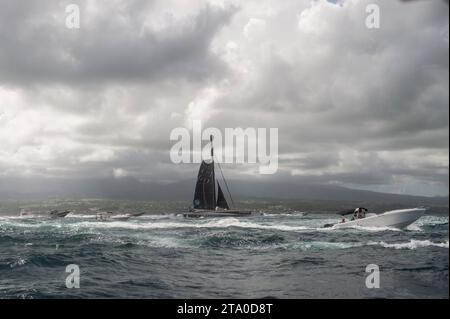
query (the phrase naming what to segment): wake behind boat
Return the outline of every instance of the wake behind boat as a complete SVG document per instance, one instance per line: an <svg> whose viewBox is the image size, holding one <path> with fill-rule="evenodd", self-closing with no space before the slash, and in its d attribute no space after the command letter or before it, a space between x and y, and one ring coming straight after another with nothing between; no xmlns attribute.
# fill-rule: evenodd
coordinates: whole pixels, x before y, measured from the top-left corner
<svg viewBox="0 0 450 319"><path fill-rule="evenodd" d="M250 216L254 214L251 210L238 209L236 208L230 208L220 185L215 177L213 139L213 135L210 136L211 150L211 162L202 161L199 171L197 179L193 203L193 207L187 213L183 213L183 217L237 217ZM234 207L234 203L221 169L220 164L219 165L219 169L220 169L224 184L228 192L231 201ZM216 194L216 182L217 184L217 197Z"/></svg>
<svg viewBox="0 0 450 319"><path fill-rule="evenodd" d="M425 213L426 209L424 208L401 209L397 210L388 211L381 214L368 214L366 208L358 208L353 211L339 212L340 215L344 216L342 222L335 224L328 224L323 227L340 228L344 228L357 226L364 227L390 227L402 229L413 223ZM348 215L354 215L348 222L344 217Z"/></svg>
<svg viewBox="0 0 450 319"><path fill-rule="evenodd" d="M96 219L99 220L104 221L108 220L115 221L123 221L128 220L131 218L141 216L145 214L146 213L121 213L105 212L101 212L96 214Z"/></svg>

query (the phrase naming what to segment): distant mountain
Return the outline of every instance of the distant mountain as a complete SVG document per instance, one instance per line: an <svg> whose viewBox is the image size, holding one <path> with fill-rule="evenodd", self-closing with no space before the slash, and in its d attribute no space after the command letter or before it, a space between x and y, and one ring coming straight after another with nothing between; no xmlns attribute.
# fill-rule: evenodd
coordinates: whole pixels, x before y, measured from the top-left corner
<svg viewBox="0 0 450 319"><path fill-rule="evenodd" d="M186 180L174 183L163 184L147 182L141 182L136 179L129 177L117 179L111 178L74 180L76 179L18 178L4 178L0 179L0 200L39 200L51 198L101 198L139 200L167 200L191 202L194 191L195 180ZM294 177L285 181L234 180L228 181L234 200L258 199L309 200L348 201L357 202L380 202L404 204L417 203L421 205L435 205L448 206L449 201L448 197L427 197L391 194L351 189L339 186L323 184L307 184Z"/></svg>

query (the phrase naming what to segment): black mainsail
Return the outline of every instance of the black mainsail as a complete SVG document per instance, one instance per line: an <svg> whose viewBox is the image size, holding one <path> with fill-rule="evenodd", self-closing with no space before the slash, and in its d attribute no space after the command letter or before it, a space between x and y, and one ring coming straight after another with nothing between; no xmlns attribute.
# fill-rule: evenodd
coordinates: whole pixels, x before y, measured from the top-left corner
<svg viewBox="0 0 450 319"><path fill-rule="evenodd" d="M214 170L214 162L208 163L203 161L200 167L197 180L194 197L193 205L194 209L200 209L213 210L217 207L228 210L229 206L227 202L221 187L217 182L218 190L217 201L215 194L215 183L216 185Z"/></svg>
<svg viewBox="0 0 450 319"><path fill-rule="evenodd" d="M205 209L212 210L216 208L215 191L214 162L208 163L203 161L200 167L198 175L197 180L194 197L193 204L194 209Z"/></svg>
<svg viewBox="0 0 450 319"><path fill-rule="evenodd" d="M215 210L217 207L228 210L229 206L224 195L222 190L219 184L217 182L218 188L218 195L216 200L216 185L214 165L214 151L212 143L214 138L210 135L211 149L211 162L209 163L202 161L198 174L194 197L193 204L193 209Z"/></svg>

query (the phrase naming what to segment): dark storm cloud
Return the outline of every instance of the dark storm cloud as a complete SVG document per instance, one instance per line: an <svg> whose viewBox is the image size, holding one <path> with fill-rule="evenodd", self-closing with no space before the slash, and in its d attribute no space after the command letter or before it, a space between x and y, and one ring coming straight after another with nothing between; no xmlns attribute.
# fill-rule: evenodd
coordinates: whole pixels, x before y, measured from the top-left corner
<svg viewBox="0 0 450 319"><path fill-rule="evenodd" d="M370 30L365 27L366 5L375 1L340 1L337 5L324 1L246 1L223 6L219 1L186 2L173 0L161 1L77 1L81 9L81 30L70 30L65 27L65 7L70 1L0 1L0 139L0 173L13 176L21 174L76 177L111 176L118 178L129 176L159 182L175 181L195 176L196 165L176 165L169 162L170 133L173 128L189 126L191 119L203 120L203 128L274 127L279 129L279 173L267 178L279 181L294 178L307 182L332 183L388 191L403 191L431 195L448 193L448 101L448 5L439 1L419 1L408 3L397 1L376 1L381 10L381 29ZM256 178L257 165L227 165L230 179Z"/></svg>
<svg viewBox="0 0 450 319"><path fill-rule="evenodd" d="M147 17L144 13L152 11L152 1L128 1L117 6L117 2L101 1L94 2L101 14L88 11L88 1L78 1L81 11L81 29L68 29L65 25L65 1L22 1L14 2L1 0L0 5L0 41L2 48L0 52L0 83L15 84L75 83L80 82L85 83L136 81L162 81L181 78L191 81L200 81L225 72L226 65L210 51L211 42L217 32L229 22L236 9L233 7L219 8L206 5L200 10L190 16L169 23L157 31L145 25Z"/></svg>

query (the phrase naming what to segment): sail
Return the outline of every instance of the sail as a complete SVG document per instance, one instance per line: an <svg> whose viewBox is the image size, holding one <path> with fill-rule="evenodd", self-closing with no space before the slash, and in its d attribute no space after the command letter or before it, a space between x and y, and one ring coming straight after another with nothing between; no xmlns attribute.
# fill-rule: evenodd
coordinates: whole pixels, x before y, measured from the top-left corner
<svg viewBox="0 0 450 319"><path fill-rule="evenodd" d="M227 202L225 198L222 190L220 186L220 184L218 184L218 191L217 206L224 209L229 209L228 203Z"/></svg>
<svg viewBox="0 0 450 319"><path fill-rule="evenodd" d="M200 167L197 179L193 203L193 207L196 209L215 209L215 186L214 167L214 163L207 163L203 161Z"/></svg>

